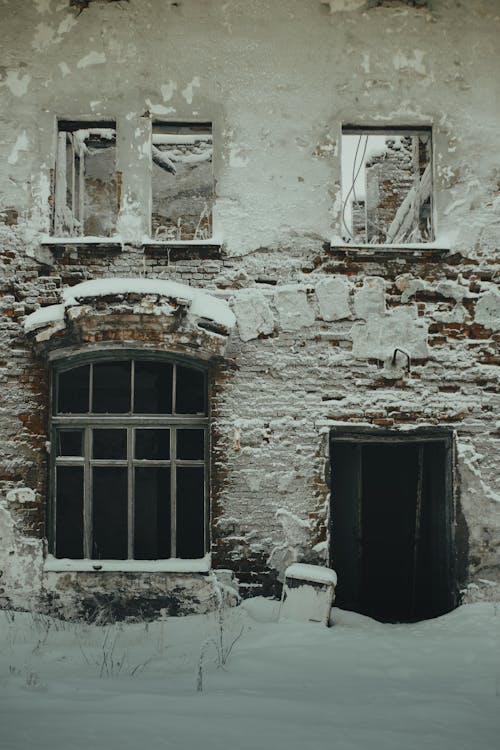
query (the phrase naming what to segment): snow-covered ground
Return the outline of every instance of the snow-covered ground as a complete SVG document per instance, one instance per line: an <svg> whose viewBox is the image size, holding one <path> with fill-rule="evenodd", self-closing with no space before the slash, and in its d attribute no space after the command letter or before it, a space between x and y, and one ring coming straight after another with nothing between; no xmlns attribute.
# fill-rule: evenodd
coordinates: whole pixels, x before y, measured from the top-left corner
<svg viewBox="0 0 500 750"><path fill-rule="evenodd" d="M445 617L412 625L385 625L351 613L334 610L335 626L329 629L317 624L277 623L277 603L255 598L234 609L223 611L222 638L216 615L168 618L153 623L102 625L71 624L32 614L0 612L0 749L5 750L101 750L153 750L157 748L223 750L267 749L406 750L429 748L433 750L496 750L500 745L500 605L481 603L464 606ZM218 666L235 638L240 634L224 666Z"/></svg>

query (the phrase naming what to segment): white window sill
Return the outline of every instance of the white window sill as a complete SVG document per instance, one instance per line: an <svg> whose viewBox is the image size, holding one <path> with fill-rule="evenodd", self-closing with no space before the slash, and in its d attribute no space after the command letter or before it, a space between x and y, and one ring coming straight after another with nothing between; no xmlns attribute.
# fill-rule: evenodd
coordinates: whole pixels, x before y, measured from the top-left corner
<svg viewBox="0 0 500 750"><path fill-rule="evenodd" d="M338 240L337 238L330 241L330 247L347 250L370 250L375 251L379 250L396 252L400 250L431 250L443 252L449 252L450 247L444 243L436 241L425 243L404 243L382 244L361 243Z"/></svg>
<svg viewBox="0 0 500 750"><path fill-rule="evenodd" d="M40 240L41 244L50 246L81 245L116 245L123 246L128 244L149 246L156 247L190 247L194 246L207 247L219 246L222 245L222 238L214 236L208 239L192 239L180 240L154 239L148 236L144 236L136 240L128 240L119 235L105 236L106 237L96 236L62 236L43 235Z"/></svg>
<svg viewBox="0 0 500 750"><path fill-rule="evenodd" d="M56 558L49 554L44 562L44 572L126 572L149 573L208 573L211 568L211 554L206 554L202 559L187 559L173 558L162 560L103 560Z"/></svg>

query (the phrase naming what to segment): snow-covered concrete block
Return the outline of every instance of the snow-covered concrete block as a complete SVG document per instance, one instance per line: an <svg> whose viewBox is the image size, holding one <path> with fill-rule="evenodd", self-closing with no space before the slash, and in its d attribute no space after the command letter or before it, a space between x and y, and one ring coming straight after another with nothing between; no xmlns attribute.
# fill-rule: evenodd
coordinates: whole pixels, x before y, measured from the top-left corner
<svg viewBox="0 0 500 750"><path fill-rule="evenodd" d="M263 294L257 290L252 289L240 290L235 298L234 305L234 311L236 316L239 334L242 341L248 341L256 338L261 334L269 334L273 331L274 325L274 318L270 307Z"/></svg>
<svg viewBox="0 0 500 750"><path fill-rule="evenodd" d="M315 287L316 295L318 302L321 317L326 321L333 321L348 318L351 314L349 303L349 286L345 280L338 278L325 278L318 282Z"/></svg>
<svg viewBox="0 0 500 750"><path fill-rule="evenodd" d="M400 308L389 315L372 317L367 319L366 323L359 322L354 324L351 330L353 345L352 354L357 358L373 358L383 361L391 357L395 348L401 348L412 358L423 358L428 356L427 337L427 325L415 317L412 310Z"/></svg>
<svg viewBox="0 0 500 750"><path fill-rule="evenodd" d="M481 296L476 304L475 317L475 321L486 327L495 330L500 329L500 292L496 289L491 289Z"/></svg>
<svg viewBox="0 0 500 750"><path fill-rule="evenodd" d="M383 279L378 277L373 277L366 279L362 287L356 291L354 298L354 309L356 317L367 320L374 316L380 316L385 314L385 284Z"/></svg>
<svg viewBox="0 0 500 750"><path fill-rule="evenodd" d="M279 316L281 329L285 331L295 331L313 325L315 319L314 312L308 302L306 293L303 289L283 287L277 290L275 296L275 303Z"/></svg>
<svg viewBox="0 0 500 750"><path fill-rule="evenodd" d="M328 626L331 607L333 603L337 577L335 571L326 567L299 563L291 564L286 570L279 618L280 622L291 620L322 623Z"/></svg>

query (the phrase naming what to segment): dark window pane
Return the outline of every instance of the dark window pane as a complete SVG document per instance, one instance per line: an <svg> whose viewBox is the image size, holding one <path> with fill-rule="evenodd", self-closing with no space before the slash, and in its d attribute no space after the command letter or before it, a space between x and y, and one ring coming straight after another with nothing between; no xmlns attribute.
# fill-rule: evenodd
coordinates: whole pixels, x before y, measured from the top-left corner
<svg viewBox="0 0 500 750"><path fill-rule="evenodd" d="M121 361L119 362L102 362L94 364L93 373L93 413L126 413L130 411L131 392L130 379L130 361Z"/></svg>
<svg viewBox="0 0 500 750"><path fill-rule="evenodd" d="M57 467L56 472L56 534L55 557L64 558L82 559L84 555L83 548L83 467Z"/></svg>
<svg viewBox="0 0 500 750"><path fill-rule="evenodd" d="M59 373L58 378L58 394L57 413L88 413L89 409L89 365L83 366Z"/></svg>
<svg viewBox="0 0 500 750"><path fill-rule="evenodd" d="M180 414L206 414L206 397L205 373L200 370L181 366L177 366L176 397L176 412Z"/></svg>
<svg viewBox="0 0 500 750"><path fill-rule="evenodd" d="M205 555L205 545L204 541L205 533L204 484L204 467L177 467L177 557L184 558L199 558Z"/></svg>
<svg viewBox="0 0 500 750"><path fill-rule="evenodd" d="M111 459L118 460L127 458L127 433L126 429L93 429L93 450L92 454L94 459Z"/></svg>
<svg viewBox="0 0 500 750"><path fill-rule="evenodd" d="M171 363L145 361L135 361L134 401L134 413L166 414L172 412L172 367Z"/></svg>
<svg viewBox="0 0 500 750"><path fill-rule="evenodd" d="M134 559L164 559L170 557L170 518L171 514L170 497L170 468L158 467L137 467L135 471L135 499L134 522Z"/></svg>
<svg viewBox="0 0 500 750"><path fill-rule="evenodd" d="M135 432L135 459L165 460L169 460L170 456L170 429L137 429Z"/></svg>
<svg viewBox="0 0 500 750"><path fill-rule="evenodd" d="M127 467L93 467L93 504L92 508L93 544L92 555L94 559L127 559Z"/></svg>
<svg viewBox="0 0 500 750"><path fill-rule="evenodd" d="M177 458L183 460L204 460L204 430L200 429L177 429Z"/></svg>
<svg viewBox="0 0 500 750"><path fill-rule="evenodd" d="M83 430L60 430L57 435L57 456L82 456L83 436Z"/></svg>

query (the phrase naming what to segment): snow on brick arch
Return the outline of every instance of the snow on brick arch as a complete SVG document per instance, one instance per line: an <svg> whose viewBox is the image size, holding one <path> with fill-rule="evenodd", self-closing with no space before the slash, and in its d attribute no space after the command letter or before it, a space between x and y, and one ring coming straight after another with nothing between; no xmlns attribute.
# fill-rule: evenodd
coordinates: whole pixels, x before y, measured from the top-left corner
<svg viewBox="0 0 500 750"><path fill-rule="evenodd" d="M227 302L190 286L173 281L138 278L113 278L111 279L101 279L83 282L74 286L64 288L62 292L62 303L42 308L27 316L24 322L25 331L29 333L47 325L55 324L64 320L65 310L69 307L78 305L80 301L86 298L114 296L127 294L150 295L158 295L166 298L178 300L188 304L191 315L202 318L208 319L230 331L235 323L235 317Z"/></svg>

